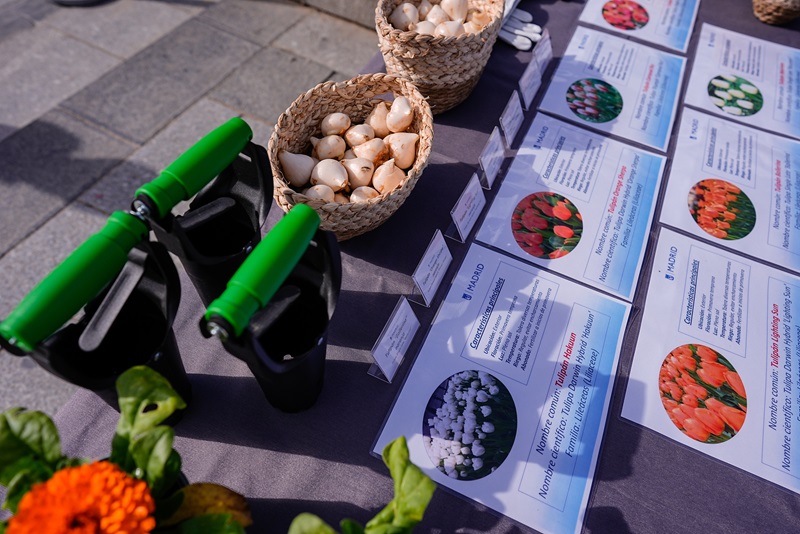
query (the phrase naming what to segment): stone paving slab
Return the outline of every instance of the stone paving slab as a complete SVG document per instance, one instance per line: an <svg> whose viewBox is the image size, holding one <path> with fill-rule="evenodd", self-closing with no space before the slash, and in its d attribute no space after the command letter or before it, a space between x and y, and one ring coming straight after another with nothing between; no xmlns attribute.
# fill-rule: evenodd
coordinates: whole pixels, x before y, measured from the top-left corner
<svg viewBox="0 0 800 534"><path fill-rule="evenodd" d="M106 214L78 203L74 203L61 211L7 254L0 258L0 271L3 275L0 279L0 293L3 297L0 301L0 317L4 317L21 301L24 296L88 237L102 228L107 218Z"/></svg>
<svg viewBox="0 0 800 534"><path fill-rule="evenodd" d="M33 22L13 8L0 5L0 42L16 34L25 30L31 30L34 26Z"/></svg>
<svg viewBox="0 0 800 534"><path fill-rule="evenodd" d="M51 13L61 8L55 4L50 0L12 0L8 5L18 14L22 15L32 21L39 21Z"/></svg>
<svg viewBox="0 0 800 534"><path fill-rule="evenodd" d="M251 0L230 0L225 2L221 2L204 11L198 18L209 24L232 33L236 35L262 45L268 45L277 37L313 10L285 0L274 0L267 2L255 2Z"/></svg>
<svg viewBox="0 0 800 534"><path fill-rule="evenodd" d="M119 65L120 60L97 49L52 29L38 26L28 31L20 32L0 42L0 87L0 122L13 128L20 128L34 120L92 82L104 73Z"/></svg>
<svg viewBox="0 0 800 534"><path fill-rule="evenodd" d="M137 188L153 179L166 167L207 133L238 114L235 111L217 102L204 98L185 112L166 128L141 148L134 153L123 163L113 169L80 197L81 201L108 214L116 210L128 210ZM271 128L266 123L249 117L243 117L254 131L254 142L261 144L258 140L268 139Z"/></svg>
<svg viewBox="0 0 800 534"><path fill-rule="evenodd" d="M332 73L332 69L291 53L273 48L265 48L235 71L217 88L211 93L212 97L241 112L258 117L274 125L279 117L299 95L327 79ZM280 73L279 77L273 74Z"/></svg>
<svg viewBox="0 0 800 534"><path fill-rule="evenodd" d="M123 58L128 58L156 41L193 16L189 11L175 8L165 2L145 0L117 0L117 1L79 9L58 9L45 18L43 22L58 29L64 33L91 44L113 55Z"/></svg>
<svg viewBox="0 0 800 534"><path fill-rule="evenodd" d="M226 77L234 69L258 50L259 46L195 20L190 20L164 38L127 61L123 66L110 72L62 104L66 108L109 128L127 138L142 144L164 127L173 119Z"/></svg>
<svg viewBox="0 0 800 534"><path fill-rule="evenodd" d="M0 196L3 200L3 208L0 212L0 254L7 252L10 248L30 234L113 167L117 165L134 150L135 146L93 128L60 111L52 111L4 140L0 145Z"/></svg>
<svg viewBox="0 0 800 534"><path fill-rule="evenodd" d="M306 17L282 35L274 42L274 46L289 51L326 66L335 71L353 76L379 51L377 32L322 13L315 13Z"/></svg>
<svg viewBox="0 0 800 534"><path fill-rule="evenodd" d="M377 0L303 0L306 4L335 15L349 21L357 23L367 28L374 29L375 27L374 17Z"/></svg>

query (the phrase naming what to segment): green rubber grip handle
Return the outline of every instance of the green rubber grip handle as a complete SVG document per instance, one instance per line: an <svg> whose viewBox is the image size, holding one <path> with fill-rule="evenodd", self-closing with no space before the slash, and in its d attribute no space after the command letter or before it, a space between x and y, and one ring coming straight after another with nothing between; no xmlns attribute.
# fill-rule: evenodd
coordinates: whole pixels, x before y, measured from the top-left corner
<svg viewBox="0 0 800 534"><path fill-rule="evenodd" d="M26 352L31 352L43 340L51 335L67 322L87 303L98 294L124 267L130 250L146 237L149 230L143 221L129 213L118 211L111 215L102 229L91 236L75 250L30 292L0 325L0 333L8 343Z"/></svg>
<svg viewBox="0 0 800 534"><path fill-rule="evenodd" d="M191 198L232 163L252 138L252 130L242 118L234 117L209 133L163 170L158 177L136 190L135 196L146 195L158 209L157 219L163 218L180 202Z"/></svg>
<svg viewBox="0 0 800 534"><path fill-rule="evenodd" d="M235 337L240 336L250 321L252 315L265 306L271 299L292 271L306 250L320 223L319 215L311 208L304 204L298 204L292 208L286 216L279 221L254 249L228 282L226 289L219 297L210 303L204 316L207 321L212 320L214 316L224 318L235 331L227 333Z"/></svg>

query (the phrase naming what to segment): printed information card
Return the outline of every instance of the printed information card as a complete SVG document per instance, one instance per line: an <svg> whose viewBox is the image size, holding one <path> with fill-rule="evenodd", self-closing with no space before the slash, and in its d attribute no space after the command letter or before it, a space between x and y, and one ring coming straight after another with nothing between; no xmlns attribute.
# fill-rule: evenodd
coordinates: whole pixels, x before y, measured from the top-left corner
<svg viewBox="0 0 800 534"><path fill-rule="evenodd" d="M672 0L668 1L658 0L588 0L579 20L611 31L676 50L686 52L699 5L699 0Z"/></svg>
<svg viewBox="0 0 800 534"><path fill-rule="evenodd" d="M703 24L695 59L686 94L686 103L727 118L782 134L800 138L800 50L722 29L708 24Z"/></svg>
<svg viewBox="0 0 800 534"><path fill-rule="evenodd" d="M399 435L407 436L411 460L440 484L539 531L551 533L574 533L581 529L604 427L621 344L630 305L475 244L471 246L433 323L427 337L375 445L376 454Z"/></svg>
<svg viewBox="0 0 800 534"><path fill-rule="evenodd" d="M800 142L748 127L686 108L683 114L676 147L677 157L673 160L660 221L714 243L758 258L800 272Z"/></svg>
<svg viewBox="0 0 800 534"><path fill-rule="evenodd" d="M622 415L690 447L796 492L800 492L800 349L800 278L722 250L663 228L659 239L639 336L625 396Z"/></svg>
<svg viewBox="0 0 800 534"><path fill-rule="evenodd" d="M553 77L539 109L559 115L575 122L665 151L667 147L673 123L686 60L678 56L599 31L578 27Z"/></svg>
<svg viewBox="0 0 800 534"><path fill-rule="evenodd" d="M634 294L665 162L665 158L568 124L539 113L531 125L477 234L476 239L574 279L604 290L630 301Z"/></svg>

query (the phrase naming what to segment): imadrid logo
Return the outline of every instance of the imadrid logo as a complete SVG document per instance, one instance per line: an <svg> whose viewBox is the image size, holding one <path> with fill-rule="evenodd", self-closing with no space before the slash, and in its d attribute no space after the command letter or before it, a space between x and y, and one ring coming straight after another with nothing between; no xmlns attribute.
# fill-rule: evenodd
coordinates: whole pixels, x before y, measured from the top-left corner
<svg viewBox="0 0 800 534"><path fill-rule="evenodd" d="M485 268L482 263L477 264L464 292L462 295L462 299L466 300L470 300L473 298L473 294L477 284Z"/></svg>
<svg viewBox="0 0 800 534"><path fill-rule="evenodd" d="M675 266L677 259L677 254L678 250L676 246L671 246L669 252L665 275L665 279L673 281L675 278Z"/></svg>

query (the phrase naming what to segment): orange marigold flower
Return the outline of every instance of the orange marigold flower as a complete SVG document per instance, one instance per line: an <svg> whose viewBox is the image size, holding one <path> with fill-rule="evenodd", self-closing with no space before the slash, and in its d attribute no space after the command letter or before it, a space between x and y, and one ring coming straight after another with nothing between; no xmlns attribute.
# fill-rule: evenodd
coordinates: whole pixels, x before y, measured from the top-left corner
<svg viewBox="0 0 800 534"><path fill-rule="evenodd" d="M62 469L46 482L35 485L20 501L17 512L10 520L6 534L82 534L86 533L109 534L124 532L128 534L147 534L155 528L156 523L152 515L155 509L155 505L146 482L131 477L114 464L103 461L81 466Z"/></svg>

